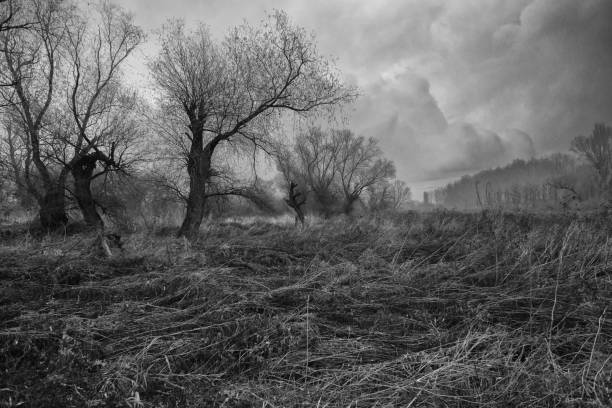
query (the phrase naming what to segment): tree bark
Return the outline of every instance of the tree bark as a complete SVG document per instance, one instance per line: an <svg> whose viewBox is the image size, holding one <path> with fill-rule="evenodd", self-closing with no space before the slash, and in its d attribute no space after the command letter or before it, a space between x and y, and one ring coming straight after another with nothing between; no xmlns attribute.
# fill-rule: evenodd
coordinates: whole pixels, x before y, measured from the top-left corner
<svg viewBox="0 0 612 408"><path fill-rule="evenodd" d="M74 194L82 213L85 223L89 226L97 228L103 228L103 221L96 209L95 201L91 191L91 182L97 159L94 155L87 155L82 157L71 167L71 171L74 181Z"/></svg>
<svg viewBox="0 0 612 408"><path fill-rule="evenodd" d="M65 209L64 183L61 181L56 184L49 187L45 192L40 202L39 216L42 227L48 231L55 230L65 225L68 220Z"/></svg>
<svg viewBox="0 0 612 408"><path fill-rule="evenodd" d="M359 196L355 197L354 195L347 195L345 199L345 203L343 209L344 214L346 215L350 215L353 209L354 204L357 200Z"/></svg>
<svg viewBox="0 0 612 408"><path fill-rule="evenodd" d="M295 190L298 185L295 182L291 181L290 186L288 197L285 201L293 209L296 214L295 221L295 225L297 226L299 222L303 228L305 221L305 216L303 211L301 207L306 203L306 197L300 192ZM300 196L302 197L300 200Z"/></svg>
<svg viewBox="0 0 612 408"><path fill-rule="evenodd" d="M190 182L190 189L187 201L187 205L185 217L181 226L178 232L178 236L183 236L191 240L197 237L202 221L206 211L206 183L210 175L212 154L216 145L215 142L210 142L205 146L203 146L203 136L202 131L195 130L187 165ZM192 129L196 126L197 125L192 125Z"/></svg>

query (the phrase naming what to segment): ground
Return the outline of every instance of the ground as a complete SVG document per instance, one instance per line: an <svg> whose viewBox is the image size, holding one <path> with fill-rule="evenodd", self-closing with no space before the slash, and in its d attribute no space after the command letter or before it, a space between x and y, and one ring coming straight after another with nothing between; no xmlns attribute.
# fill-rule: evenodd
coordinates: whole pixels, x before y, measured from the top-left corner
<svg viewBox="0 0 612 408"><path fill-rule="evenodd" d="M136 233L125 237L124 250L112 259L101 258L91 248L96 236L80 235L37 237L22 231L4 229L0 252L0 406L53 407L430 407L611 406L612 400L612 243L608 238L612 221L601 216L434 212L426 214L411 213L356 220L338 219L312 223L304 229L266 223L207 223L198 242L191 243L161 231Z"/></svg>

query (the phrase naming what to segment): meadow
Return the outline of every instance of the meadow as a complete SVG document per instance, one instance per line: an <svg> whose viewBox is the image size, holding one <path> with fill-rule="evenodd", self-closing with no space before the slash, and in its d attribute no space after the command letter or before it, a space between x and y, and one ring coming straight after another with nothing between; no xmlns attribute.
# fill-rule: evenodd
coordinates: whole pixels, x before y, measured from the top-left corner
<svg viewBox="0 0 612 408"><path fill-rule="evenodd" d="M611 407L612 401L612 219L604 215L503 213L499 212L460 213L439 211L427 213L413 212L358 219L311 220L303 230L289 223L251 222L207 222L196 242L175 238L171 228L159 228L124 236L124 249L108 260L92 251L96 237L85 233L36 237L24 227L3 227L0 249L0 404L4 407L528 407Z"/></svg>

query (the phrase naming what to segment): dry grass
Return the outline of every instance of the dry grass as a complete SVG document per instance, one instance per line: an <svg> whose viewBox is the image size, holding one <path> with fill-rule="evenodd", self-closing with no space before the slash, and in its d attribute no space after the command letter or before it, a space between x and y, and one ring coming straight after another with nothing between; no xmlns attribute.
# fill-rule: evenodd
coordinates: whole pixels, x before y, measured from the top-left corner
<svg viewBox="0 0 612 408"><path fill-rule="evenodd" d="M412 214L350 223L342 219L312 225L301 232L289 226L258 222L207 225L199 242L192 243L166 236L138 234L128 237L124 255L110 261L88 256L94 237L85 235L37 240L24 235L13 236L0 247L0 406L89 407L297 407L435 407L608 406L612 405L612 247L606 221L596 217L579 220L560 216L436 213L424 215Z"/></svg>

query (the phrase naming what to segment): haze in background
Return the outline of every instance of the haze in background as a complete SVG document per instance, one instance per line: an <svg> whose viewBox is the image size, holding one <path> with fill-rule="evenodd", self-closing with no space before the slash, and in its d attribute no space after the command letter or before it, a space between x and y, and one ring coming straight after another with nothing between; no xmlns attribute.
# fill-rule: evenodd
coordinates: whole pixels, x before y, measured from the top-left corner
<svg viewBox="0 0 612 408"><path fill-rule="evenodd" d="M359 86L362 96L348 114L348 125L358 133L379 138L386 155L396 162L399 178L414 186L413 197L421 199L423 190L439 186L460 175L508 163L514 159L567 150L572 137L589 132L596 121L612 123L612 0L440 0L336 1L260 0L256 1L206 0L120 0L119 4L134 12L137 22L149 30L158 29L168 17L184 18L189 24L200 20L209 25L214 36L221 39L228 29L246 20L256 23L272 8L283 8L296 23L315 33L320 52L337 57L337 64L348 81ZM131 63L131 78L146 84L144 57L155 50L151 43Z"/></svg>

